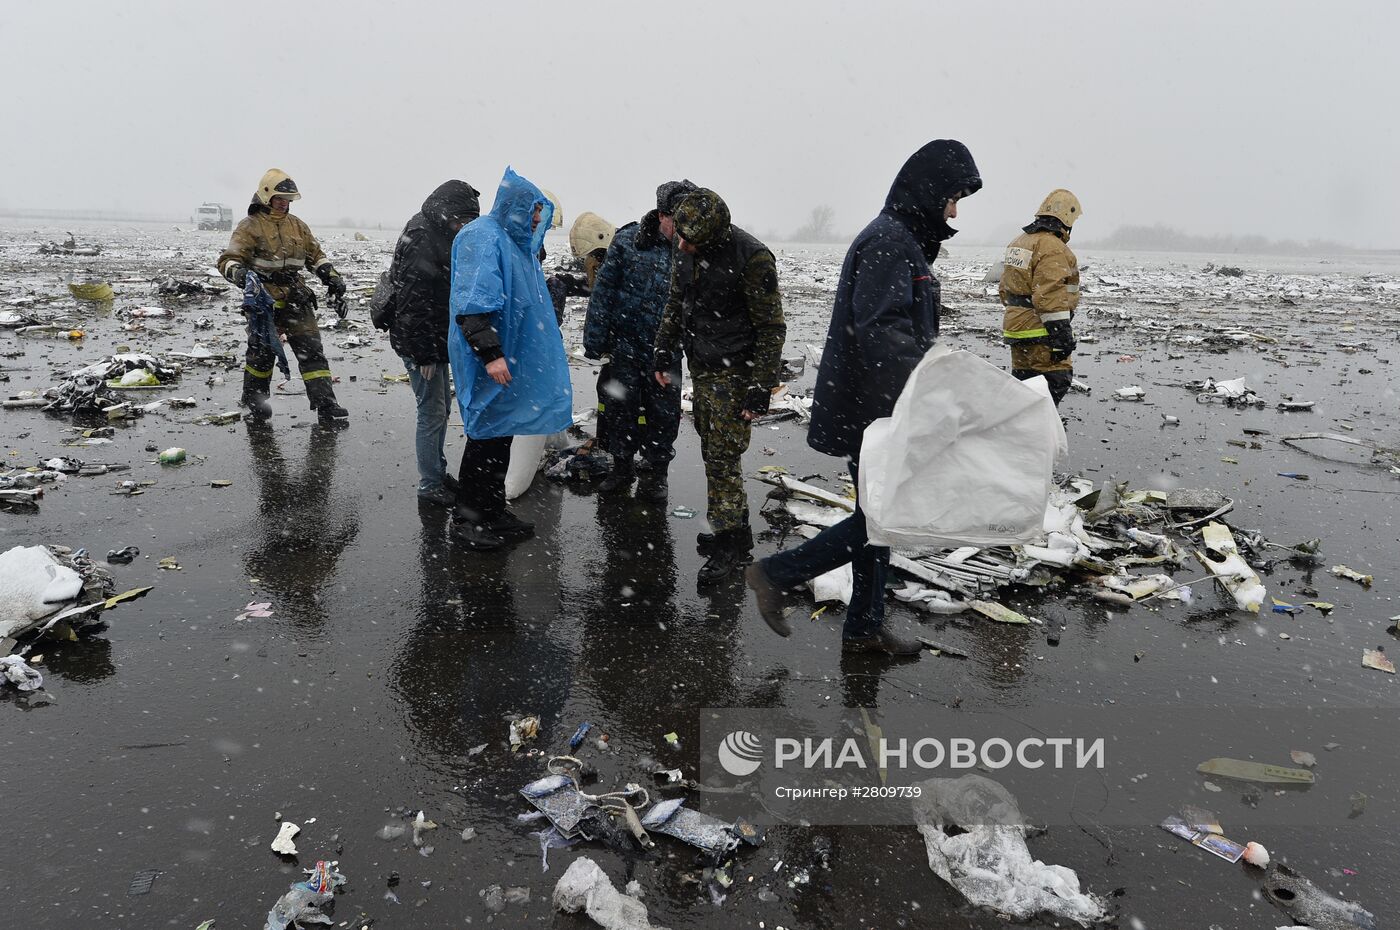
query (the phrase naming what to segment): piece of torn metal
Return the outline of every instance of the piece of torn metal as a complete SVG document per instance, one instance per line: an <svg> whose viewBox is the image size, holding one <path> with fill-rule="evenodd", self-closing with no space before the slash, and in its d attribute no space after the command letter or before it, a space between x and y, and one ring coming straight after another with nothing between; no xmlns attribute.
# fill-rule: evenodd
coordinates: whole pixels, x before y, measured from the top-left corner
<svg viewBox="0 0 1400 930"><path fill-rule="evenodd" d="M704 851L717 858L724 853L734 849L743 841L760 846L762 842L762 834L741 821L729 824L709 815L684 807L685 798L674 798L659 803L650 808L642 818L641 823L647 830L671 836Z"/></svg>
<svg viewBox="0 0 1400 930"><path fill-rule="evenodd" d="M1010 624L1028 624L1032 621L1023 615L996 602L980 600L973 600L968 603L968 607L974 611L988 618L998 622Z"/></svg>
<svg viewBox="0 0 1400 930"><path fill-rule="evenodd" d="M1194 550L1198 561L1208 570L1233 598L1238 609L1258 613L1266 595L1266 589L1259 577L1240 554L1235 539L1227 526L1217 522L1212 522L1202 529L1202 540L1206 551Z"/></svg>
<svg viewBox="0 0 1400 930"><path fill-rule="evenodd" d="M1396 675L1396 668L1393 662L1388 658L1382 650L1376 649L1368 649L1363 652L1362 666Z"/></svg>
<svg viewBox="0 0 1400 930"><path fill-rule="evenodd" d="M758 476L759 480L777 486L788 493L812 499L848 511L854 511L855 505L854 499L848 498L793 478L785 474L770 472L761 472Z"/></svg>
<svg viewBox="0 0 1400 930"><path fill-rule="evenodd" d="M1197 766L1197 771L1205 774L1247 781L1272 784L1312 784L1315 780L1314 773L1308 770L1224 757L1217 757L1205 761Z"/></svg>
<svg viewBox="0 0 1400 930"><path fill-rule="evenodd" d="M553 824L563 836L571 838L580 835L592 839L592 835L581 828L582 822L598 811L598 807L583 796L570 776L558 774L546 776L528 784L520 790L521 795Z"/></svg>
<svg viewBox="0 0 1400 930"><path fill-rule="evenodd" d="M1263 884L1264 896L1294 921L1319 930L1376 930L1378 925L1373 914L1357 903L1336 898L1319 889L1305 877L1283 864L1275 863L1270 867Z"/></svg>

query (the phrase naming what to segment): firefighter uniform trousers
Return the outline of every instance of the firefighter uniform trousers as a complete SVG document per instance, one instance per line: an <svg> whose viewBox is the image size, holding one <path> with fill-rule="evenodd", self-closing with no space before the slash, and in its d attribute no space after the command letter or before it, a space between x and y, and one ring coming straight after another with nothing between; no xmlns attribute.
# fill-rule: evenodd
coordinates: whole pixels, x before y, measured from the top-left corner
<svg viewBox="0 0 1400 930"><path fill-rule="evenodd" d="M746 376L728 373L693 374L693 423L700 440L702 457L707 481L707 518L715 534L749 527L749 509L743 481L742 458L751 441L751 423L740 418L749 384Z"/></svg>
<svg viewBox="0 0 1400 930"><path fill-rule="evenodd" d="M274 310L274 324L278 334L286 336L288 344L296 358L301 376L305 384L309 405L314 410L323 404L336 402L331 375L317 324L314 297L304 285L299 284L288 289L288 299L275 301ZM246 355L243 390L245 395L268 396L276 361L275 351L249 323Z"/></svg>

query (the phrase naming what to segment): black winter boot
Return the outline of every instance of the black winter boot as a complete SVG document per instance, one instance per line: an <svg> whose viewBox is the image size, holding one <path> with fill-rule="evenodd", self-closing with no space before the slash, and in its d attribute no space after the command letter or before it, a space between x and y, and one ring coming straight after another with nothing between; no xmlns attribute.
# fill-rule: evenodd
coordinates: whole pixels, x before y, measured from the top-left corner
<svg viewBox="0 0 1400 930"><path fill-rule="evenodd" d="M343 425L349 422L348 412L337 402L330 377L318 377L305 381L308 403L316 412L321 423L329 425Z"/></svg>
<svg viewBox="0 0 1400 930"><path fill-rule="evenodd" d="M333 400L328 402L324 402L316 408L319 421L323 424L330 425L347 425L349 420L348 411Z"/></svg>
<svg viewBox="0 0 1400 930"><path fill-rule="evenodd" d="M505 540L484 523L481 513L459 506L452 513L453 522L449 534L452 539L474 550L485 551L499 549L504 545Z"/></svg>
<svg viewBox="0 0 1400 930"><path fill-rule="evenodd" d="M629 490L635 477L635 473L629 464L615 463L613 471L600 481L598 485L598 492L606 494Z"/></svg>
<svg viewBox="0 0 1400 930"><path fill-rule="evenodd" d="M242 395L239 403L248 409L250 418L254 420L266 420L272 416L272 409L269 399L270 377L258 377L245 369L243 376L243 384Z"/></svg>
<svg viewBox="0 0 1400 930"><path fill-rule="evenodd" d="M668 483L667 470L665 466L655 466L653 470L643 474L638 483L634 497L638 500L660 505L667 503L669 490Z"/></svg>
<svg viewBox="0 0 1400 930"><path fill-rule="evenodd" d="M752 533L748 526L720 532L715 535L712 553L702 566L697 576L697 582L701 587L716 584L735 574L750 562L753 543Z"/></svg>
<svg viewBox="0 0 1400 930"><path fill-rule="evenodd" d="M265 421L272 416L273 410L267 395L245 392L240 399L240 405L248 409L250 419L256 421Z"/></svg>

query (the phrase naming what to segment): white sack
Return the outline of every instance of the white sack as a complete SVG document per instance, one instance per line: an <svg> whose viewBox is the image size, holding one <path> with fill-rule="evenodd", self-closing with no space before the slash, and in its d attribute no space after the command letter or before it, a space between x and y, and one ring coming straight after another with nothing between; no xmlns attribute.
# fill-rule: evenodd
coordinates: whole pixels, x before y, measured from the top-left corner
<svg viewBox="0 0 1400 930"><path fill-rule="evenodd" d="M55 612L79 595L82 589L82 580L78 573L60 563L44 546L14 547L0 555L0 639L27 627L33 622Z"/></svg>
<svg viewBox="0 0 1400 930"><path fill-rule="evenodd" d="M971 353L935 345L910 375L890 417L874 421L865 431L860 460L860 497L872 544L907 548L925 546L996 546L1031 542L1041 536L1056 462L1068 453L1065 433L1043 377L1022 382Z"/></svg>
<svg viewBox="0 0 1400 930"><path fill-rule="evenodd" d="M545 447L551 435L517 435L512 438L510 458L505 479L505 496L507 500L513 500L519 497L529 489L539 468Z"/></svg>

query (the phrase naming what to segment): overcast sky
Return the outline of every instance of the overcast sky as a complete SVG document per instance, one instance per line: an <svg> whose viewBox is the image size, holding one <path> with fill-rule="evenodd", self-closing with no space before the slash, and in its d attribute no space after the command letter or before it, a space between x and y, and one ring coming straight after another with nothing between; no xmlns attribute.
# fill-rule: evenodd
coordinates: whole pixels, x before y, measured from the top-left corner
<svg viewBox="0 0 1400 930"><path fill-rule="evenodd" d="M187 217L202 200L221 200L241 210L267 166L287 169L304 193L296 211L314 225L352 217L399 227L438 182L459 176L480 189L487 208L506 164L560 196L567 222L586 209L620 224L651 208L657 182L684 175L721 193L739 223L760 234L797 228L816 204L834 207L836 228L853 234L876 213L902 160L930 138L964 140L979 164L986 187L963 204L958 225L967 239L1000 239L1025 222L1050 188L1068 186L1085 204L1077 235L1092 240L1126 223L1162 223L1197 233L1331 239L1365 248L1400 248L1400 57L1394 45L1400 18L1393 3L875 2L493 2L135 2L57 0L0 4L1 208L104 208Z"/></svg>

